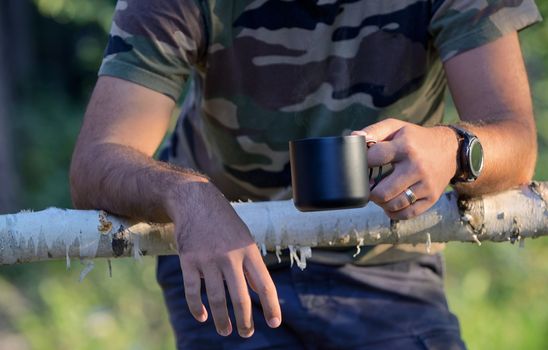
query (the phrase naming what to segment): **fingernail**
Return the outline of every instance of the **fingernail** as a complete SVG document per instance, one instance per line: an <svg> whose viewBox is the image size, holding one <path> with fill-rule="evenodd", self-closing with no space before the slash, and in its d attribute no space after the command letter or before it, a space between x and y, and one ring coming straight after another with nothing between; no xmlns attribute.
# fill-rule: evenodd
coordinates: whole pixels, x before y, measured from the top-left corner
<svg viewBox="0 0 548 350"><path fill-rule="evenodd" d="M200 315L199 315L197 319L198 321L203 323L204 322L208 319L207 318L206 314L202 314Z"/></svg>
<svg viewBox="0 0 548 350"><path fill-rule="evenodd" d="M244 338L248 338L252 336L254 332L254 330L250 330L252 331L242 332L241 331L240 336Z"/></svg>
<svg viewBox="0 0 548 350"><path fill-rule="evenodd" d="M231 331L230 333L230 329L225 329L223 330L219 330L219 334L226 337L226 336L230 335Z"/></svg>
<svg viewBox="0 0 548 350"><path fill-rule="evenodd" d="M272 318L268 321L268 325L272 328L276 328L281 324L281 320L279 318L275 317L273 318Z"/></svg>

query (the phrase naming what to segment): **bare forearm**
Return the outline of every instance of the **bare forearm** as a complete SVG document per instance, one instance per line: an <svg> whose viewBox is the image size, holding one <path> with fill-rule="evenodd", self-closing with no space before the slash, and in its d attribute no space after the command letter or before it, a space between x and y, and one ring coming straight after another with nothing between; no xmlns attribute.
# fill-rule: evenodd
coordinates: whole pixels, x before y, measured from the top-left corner
<svg viewBox="0 0 548 350"><path fill-rule="evenodd" d="M201 323L209 317L200 297L200 286L205 282L208 292L215 291L210 308L218 333L226 335L231 333L232 327L226 308L225 281L233 303L238 329L241 336L249 337L253 332L253 326L247 282L257 288L265 317L270 327L278 327L281 321L281 314L275 287L248 229L230 204L207 178L190 170L184 170L152 159L152 155L159 145L167 130L175 102L164 95L134 83L102 75L98 80L88 107L71 166L71 189L75 207L103 209L116 214L153 222L174 221L175 236L183 274L186 300L191 313Z"/></svg>
<svg viewBox="0 0 548 350"><path fill-rule="evenodd" d="M124 216L139 218L143 220L158 222L165 222L171 220L169 212L170 204L177 198L187 198L186 202L192 202L193 191L202 186L210 186L206 178L195 173L155 160L133 148L113 143L104 143L89 147L83 152L76 152L71 167L71 188L72 196L75 207L83 209L101 209Z"/></svg>
<svg viewBox="0 0 548 350"><path fill-rule="evenodd" d="M531 181L534 171L537 153L536 129L533 122L528 122L533 118L527 119L510 118L501 120L488 121L483 123L461 123L464 127L478 136L484 149L484 168L478 180L472 183L457 184L455 188L460 194L468 196L475 196L504 190Z"/></svg>
<svg viewBox="0 0 548 350"><path fill-rule="evenodd" d="M208 185L207 179L191 172L153 160L152 155L157 148L166 132L174 105L173 101L164 95L130 82L102 75L98 80L89 103L73 157L70 177L72 197L75 207L85 209L102 209L120 215L149 221L164 222L175 216L174 211L185 210L184 206L192 201L191 197L200 191L190 191ZM174 202L179 204L176 209L171 208Z"/></svg>
<svg viewBox="0 0 548 350"><path fill-rule="evenodd" d="M536 133L530 90L517 33L512 32L495 41L457 56L444 63L449 85L454 102L464 126L478 136L484 149L484 168L482 173L474 183L457 185L456 189L463 195L479 195L490 192L500 191L530 181L533 175L537 152Z"/></svg>

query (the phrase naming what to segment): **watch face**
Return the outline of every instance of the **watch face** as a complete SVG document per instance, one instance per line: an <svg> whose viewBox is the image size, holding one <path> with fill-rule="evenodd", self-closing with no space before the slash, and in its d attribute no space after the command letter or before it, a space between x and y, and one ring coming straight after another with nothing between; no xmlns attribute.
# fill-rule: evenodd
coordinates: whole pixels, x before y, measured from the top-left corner
<svg viewBox="0 0 548 350"><path fill-rule="evenodd" d="M479 176L483 168L483 149L478 139L474 138L471 142L470 147L470 160L469 158L470 169L472 173L475 177Z"/></svg>

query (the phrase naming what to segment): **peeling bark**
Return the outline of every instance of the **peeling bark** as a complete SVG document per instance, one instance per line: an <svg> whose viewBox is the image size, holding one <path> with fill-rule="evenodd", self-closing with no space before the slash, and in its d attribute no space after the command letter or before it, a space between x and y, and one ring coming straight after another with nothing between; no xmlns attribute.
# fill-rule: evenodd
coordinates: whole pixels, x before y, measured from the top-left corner
<svg viewBox="0 0 548 350"><path fill-rule="evenodd" d="M521 242L525 239L548 235L548 183L532 183L531 185L501 193L468 200L459 200L454 192L445 193L428 212L414 219L403 221L391 221L377 205L369 204L365 208L357 209L301 213L295 208L291 201L240 203L232 204L249 229L261 249L279 253L281 248L290 248L299 266L305 265L305 261L309 254L309 247L373 245L387 243L424 243L457 241L468 242L492 241L497 242ZM59 259L80 258L84 259L173 254L175 250L172 224L161 224L139 223L109 215L100 211L82 211L51 208L38 212L26 212L0 216L0 265ZM297 250L301 253L298 259Z"/></svg>

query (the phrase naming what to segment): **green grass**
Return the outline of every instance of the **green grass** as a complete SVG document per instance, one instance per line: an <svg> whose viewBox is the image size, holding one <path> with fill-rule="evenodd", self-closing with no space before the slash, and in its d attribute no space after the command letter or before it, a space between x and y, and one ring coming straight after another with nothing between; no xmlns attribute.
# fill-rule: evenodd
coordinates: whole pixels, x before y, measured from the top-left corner
<svg viewBox="0 0 548 350"><path fill-rule="evenodd" d="M97 260L95 269L80 284L78 280L82 265L77 261L73 261L71 270L67 272L65 262L36 263L23 266L4 267L0 269L0 320L0 324L5 323L0 334L0 349L2 349L2 341L9 334L23 345L20 349L173 349L174 342L160 290L155 280L155 259L145 257L141 263L130 259L112 260L112 279L108 274L108 266L105 260ZM9 350L19 350L11 346Z"/></svg>
<svg viewBox="0 0 548 350"><path fill-rule="evenodd" d="M479 247L473 244L463 244L455 243L449 244L446 251L447 271L446 288L450 306L460 319L464 339L471 349L548 349L548 335L546 326L548 322L548 306L546 298L548 294L548 264L546 258L548 247L547 239L527 240L524 248L508 243L487 243Z"/></svg>

